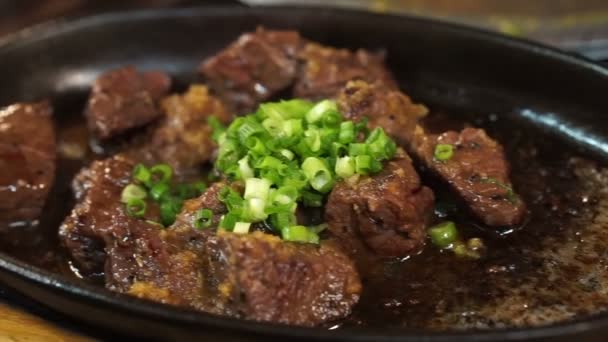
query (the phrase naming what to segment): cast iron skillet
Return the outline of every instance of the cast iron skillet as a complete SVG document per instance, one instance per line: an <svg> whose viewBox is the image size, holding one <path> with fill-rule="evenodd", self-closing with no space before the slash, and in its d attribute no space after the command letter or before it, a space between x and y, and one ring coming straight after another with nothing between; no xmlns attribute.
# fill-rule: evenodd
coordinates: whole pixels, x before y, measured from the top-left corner
<svg viewBox="0 0 608 342"><path fill-rule="evenodd" d="M312 8L211 8L162 10L113 14L48 25L20 32L0 43L0 104L51 97L58 117L82 107L87 89L98 71L129 63L145 68L160 68L172 73L180 87L194 80L196 66L203 57L213 54L241 33L262 25L272 28L298 29L305 37L337 46L375 48L385 48L389 53L388 63L405 88L416 100L449 108L502 113L521 113L520 108L534 108L535 112L553 114L523 117L538 125L539 129L548 130L580 148L581 153L606 165L608 160L608 71L591 62L534 44L484 32L424 19L349 11ZM8 255L0 253L0 281L61 312L101 328L142 337L177 340L192 338L207 338L213 340L266 340L270 338L355 341L483 341L531 339L569 341L576 337L586 341L603 340L608 333L608 315L604 314L540 328L436 333L404 329L368 329L328 331L249 322L178 309L117 294L78 282L23 263ZM62 197L48 201L64 201Z"/></svg>

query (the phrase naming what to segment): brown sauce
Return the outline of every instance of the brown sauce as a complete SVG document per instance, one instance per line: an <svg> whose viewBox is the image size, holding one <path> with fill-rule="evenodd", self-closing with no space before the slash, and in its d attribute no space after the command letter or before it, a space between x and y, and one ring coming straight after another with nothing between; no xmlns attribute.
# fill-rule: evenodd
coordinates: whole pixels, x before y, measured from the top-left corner
<svg viewBox="0 0 608 342"><path fill-rule="evenodd" d="M392 326L433 329L460 328L483 328L545 324L600 310L608 305L608 269L605 262L608 250L608 218L598 213L600 207L608 208L608 171L577 157L582 153L528 124L494 116L454 116L437 109L423 123L431 130L442 130L470 125L486 128L489 135L503 143L511 164L514 187L528 204L530 212L528 223L517 231L496 233L480 227L458 208L459 204L432 179L424 175L425 182L433 186L440 204L434 221L455 220L463 237L482 237L487 247L485 254L478 260L457 258L451 251L440 251L429 243L422 254L403 260L389 260L376 264L373 269L365 270L363 295L353 314L342 322L332 323L327 326ZM58 243L57 229L73 205L70 184L74 174L91 160L102 156L90 149L83 117L75 115L57 122L59 152L56 182L38 225L16 225L4 232L1 241L2 250L39 267L76 277Z"/></svg>

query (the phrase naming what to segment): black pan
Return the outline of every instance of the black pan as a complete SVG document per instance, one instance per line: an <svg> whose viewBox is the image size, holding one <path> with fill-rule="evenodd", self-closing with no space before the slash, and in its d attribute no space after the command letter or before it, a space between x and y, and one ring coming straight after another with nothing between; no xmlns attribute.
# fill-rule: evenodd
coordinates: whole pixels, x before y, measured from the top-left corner
<svg viewBox="0 0 608 342"><path fill-rule="evenodd" d="M97 73L105 69L124 64L134 64L144 68L157 68L169 71L178 80L178 88L195 79L194 71L200 59L214 53L241 33L262 25L272 28L299 29L305 37L333 45L346 47L385 48L389 56L388 63L408 93L419 101L455 109L502 113L514 113L578 147L581 153L608 165L608 71L589 61L531 43L462 27L423 19L349 11L312 8L206 8L135 12L108 15L46 25L13 35L0 44L0 104L51 97L59 120L63 114L81 109L89 86ZM157 339L184 340L191 338L214 340L249 340L288 339L368 341L441 341L560 340L604 341L608 335L608 315L604 314L540 328L461 332L432 333L402 329L364 329L329 331L248 322L177 309L124 296L78 282L19 261L10 255L0 253L0 281L28 296L83 322L93 324L101 330ZM521 108L532 108L534 113L553 113L550 121L541 115L530 115ZM59 196L48 201L66 201Z"/></svg>

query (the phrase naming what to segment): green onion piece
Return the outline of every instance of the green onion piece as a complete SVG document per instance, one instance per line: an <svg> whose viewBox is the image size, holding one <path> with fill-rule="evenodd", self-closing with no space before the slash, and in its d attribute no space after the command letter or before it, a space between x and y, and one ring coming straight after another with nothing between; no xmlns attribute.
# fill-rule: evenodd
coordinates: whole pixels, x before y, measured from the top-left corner
<svg viewBox="0 0 608 342"><path fill-rule="evenodd" d="M166 164L158 164L156 165L155 165L150 168L151 178L151 182L155 183L169 183L172 177L173 173L172 167Z"/></svg>
<svg viewBox="0 0 608 342"><path fill-rule="evenodd" d="M323 223L318 225L309 227L309 229L315 233L319 234L320 233L328 228L328 224L327 223Z"/></svg>
<svg viewBox="0 0 608 342"><path fill-rule="evenodd" d="M271 203L275 204L288 205L295 203L298 198L299 194L298 189L292 186L283 186L273 191L271 195Z"/></svg>
<svg viewBox="0 0 608 342"><path fill-rule="evenodd" d="M434 154L434 158L439 161L446 161L450 159L453 156L454 152L454 147L450 144L437 144L435 147Z"/></svg>
<svg viewBox="0 0 608 342"><path fill-rule="evenodd" d="M339 142L343 144L346 144L351 143L355 141L355 124L351 121L345 121L340 124L339 138Z"/></svg>
<svg viewBox="0 0 608 342"><path fill-rule="evenodd" d="M168 226L174 223L177 215L181 209L182 201L176 198L168 197L160 203L160 211L161 221L164 226Z"/></svg>
<svg viewBox="0 0 608 342"><path fill-rule="evenodd" d="M355 162L355 172L362 175L366 175L372 172L372 158L368 155L359 155L354 158Z"/></svg>
<svg viewBox="0 0 608 342"><path fill-rule="evenodd" d="M249 231L251 224L250 222L236 222L233 229L233 233L240 234L247 234Z"/></svg>
<svg viewBox="0 0 608 342"><path fill-rule="evenodd" d="M288 160L293 160L294 156L294 153L291 151L287 149L283 149L279 151L280 154Z"/></svg>
<svg viewBox="0 0 608 342"><path fill-rule="evenodd" d="M195 213L194 220L194 227L197 229L207 228L211 226L213 222L212 220L213 216L213 212L209 209L200 209Z"/></svg>
<svg viewBox="0 0 608 342"><path fill-rule="evenodd" d="M229 210L232 210L239 207L243 206L243 198L241 198L240 194L235 191L230 187L226 186L221 189L219 193L219 200L225 204Z"/></svg>
<svg viewBox="0 0 608 342"><path fill-rule="evenodd" d="M338 158L336 161L335 168L335 173L340 177L344 179L345 179L355 174L355 160L349 156L345 156L345 157Z"/></svg>
<svg viewBox="0 0 608 342"><path fill-rule="evenodd" d="M122 190L121 197L121 202L126 203L127 203L132 199L145 199L147 196L146 190L142 187L138 185L134 184L129 184Z"/></svg>
<svg viewBox="0 0 608 342"><path fill-rule="evenodd" d="M254 170L250 167L248 159L248 156L245 156L245 157L238 161L238 163L241 179L246 180L250 178L254 177Z"/></svg>
<svg viewBox="0 0 608 342"><path fill-rule="evenodd" d="M233 213L229 212L223 216L220 222L219 227L229 231L232 231L234 228L237 221L238 223L238 216Z"/></svg>
<svg viewBox="0 0 608 342"><path fill-rule="evenodd" d="M343 117L342 116L339 112L335 111L327 111L322 119L323 126L326 127L336 127L343 121Z"/></svg>
<svg viewBox="0 0 608 342"><path fill-rule="evenodd" d="M332 175L327 166L324 160L319 158L313 157L307 157L302 164L302 169L308 180L312 188L322 193L330 192L334 182Z"/></svg>
<svg viewBox="0 0 608 342"><path fill-rule="evenodd" d="M302 191L301 194L302 201L305 206L310 207L322 207L323 203L323 197L321 194L309 191Z"/></svg>
<svg viewBox="0 0 608 342"><path fill-rule="evenodd" d="M137 164L134 168L133 173L133 179L137 181L142 184L147 185L150 183L151 179L151 175L150 171L145 165L141 164Z"/></svg>
<svg viewBox="0 0 608 342"><path fill-rule="evenodd" d="M170 192L170 186L166 183L157 183L152 186L150 190L150 196L156 201L158 201Z"/></svg>
<svg viewBox="0 0 608 342"><path fill-rule="evenodd" d="M255 154L262 155L266 153L267 152L267 148L263 142L258 138L253 136L248 138L245 142L245 147Z"/></svg>
<svg viewBox="0 0 608 342"><path fill-rule="evenodd" d="M268 170L269 169L278 170L282 169L286 167L286 165L281 162L281 160L271 156L266 156L261 159L260 158L254 166L257 169L264 169Z"/></svg>
<svg viewBox="0 0 608 342"><path fill-rule="evenodd" d="M281 229L282 238L287 241L299 242L312 243L319 243L319 236L314 232L313 232L304 226L297 225L295 226L291 226Z"/></svg>
<svg viewBox="0 0 608 342"><path fill-rule="evenodd" d="M270 216L270 222L272 226L275 230L279 231L290 226L296 225L296 217L294 213L288 212L279 212Z"/></svg>
<svg viewBox="0 0 608 342"><path fill-rule="evenodd" d="M335 101L331 100L323 100L314 105L314 107L306 114L305 118L308 123L315 123L322 119L325 114L330 111L337 112L337 105Z"/></svg>
<svg viewBox="0 0 608 342"><path fill-rule="evenodd" d="M245 192L243 198L247 200L249 199L256 198L266 201L268 197L269 189L270 191L271 182L266 179L254 178L250 178L246 180Z"/></svg>
<svg viewBox="0 0 608 342"><path fill-rule="evenodd" d="M212 134L212 139L217 142L219 141L219 137L226 131L226 127L214 116L212 115L207 118L207 123L211 128L213 133Z"/></svg>
<svg viewBox="0 0 608 342"><path fill-rule="evenodd" d="M333 157L342 157L348 154L348 149L346 145L336 142L332 142L331 144L330 151L330 155Z"/></svg>
<svg viewBox="0 0 608 342"><path fill-rule="evenodd" d="M458 232L454 223L450 221L447 221L430 228L429 233L432 243L441 248L447 248L457 241L458 237Z"/></svg>
<svg viewBox="0 0 608 342"><path fill-rule="evenodd" d="M283 120L278 119L274 118L267 118L262 122L262 126L274 137L279 137L283 135Z"/></svg>
<svg viewBox="0 0 608 342"><path fill-rule="evenodd" d="M264 128L261 124L256 121L252 120L247 120L239 127L238 132L238 136L239 140L242 144L246 142L248 138L252 137L264 132Z"/></svg>
<svg viewBox="0 0 608 342"><path fill-rule="evenodd" d="M291 119L284 122L283 123L283 133L284 135L289 137L296 136L302 134L303 131L302 120L298 119Z"/></svg>
<svg viewBox="0 0 608 342"><path fill-rule="evenodd" d="M268 118L266 117L285 119L283 120L292 119L300 119L304 117L306 113L313 108L313 104L308 101L300 99L293 99L291 100L283 101L272 103L265 103L260 105L259 115L261 119Z"/></svg>
<svg viewBox="0 0 608 342"><path fill-rule="evenodd" d="M321 148L321 138L320 133L318 130L314 129L310 129L304 132L304 140L312 152L318 152Z"/></svg>
<svg viewBox="0 0 608 342"><path fill-rule="evenodd" d="M132 198L127 201L126 206L126 210L128 215L134 217L143 217L146 211L146 207L147 207L146 203L143 199L139 198Z"/></svg>
<svg viewBox="0 0 608 342"><path fill-rule="evenodd" d="M243 211L242 218L248 221L253 222L258 222L267 219L268 215L265 211L266 206L266 202L259 198L250 198L245 201L245 205Z"/></svg>
<svg viewBox="0 0 608 342"><path fill-rule="evenodd" d="M349 155L353 157L363 155L367 155L368 153L368 145L364 143L351 143L349 146Z"/></svg>
<svg viewBox="0 0 608 342"><path fill-rule="evenodd" d="M367 136L369 131L368 127L367 127L369 119L367 117L363 117L362 119L355 123L355 136L356 136L361 133L365 136Z"/></svg>

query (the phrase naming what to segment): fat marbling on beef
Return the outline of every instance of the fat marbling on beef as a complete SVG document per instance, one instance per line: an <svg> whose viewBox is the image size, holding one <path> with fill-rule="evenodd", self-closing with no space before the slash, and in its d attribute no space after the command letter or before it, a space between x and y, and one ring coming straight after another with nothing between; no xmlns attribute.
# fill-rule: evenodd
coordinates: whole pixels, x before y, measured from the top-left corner
<svg viewBox="0 0 608 342"><path fill-rule="evenodd" d="M136 127L140 127L152 121L161 115L157 103L169 90L171 83L169 76L162 72L158 71L139 72L133 66L126 66L114 70L106 71L97 78L94 84L90 95L85 113L89 128L98 138L106 139Z"/></svg>
<svg viewBox="0 0 608 342"><path fill-rule="evenodd" d="M4 228L13 222L22 221L29 221L37 219L41 212L54 181L56 152L55 147L55 136L52 118L52 110L48 101L38 103L19 103L0 109L0 170L0 228Z"/></svg>
<svg viewBox="0 0 608 342"><path fill-rule="evenodd" d="M329 231L341 241L351 253L355 255L365 251L361 249L369 248L379 255L403 257L419 252L424 245L426 234L425 229L434 205L434 195L430 189L422 185L409 157L400 150L395 158L385 163L384 169L376 175L364 177L359 179L342 181L335 186L328 199L325 210L325 217Z"/></svg>
<svg viewBox="0 0 608 342"><path fill-rule="evenodd" d="M519 224L523 219L527 209L524 203L515 193L509 178L509 165L501 145L487 135L483 129L475 128L466 128L459 132L452 131L441 134L428 134L418 122L427 113L424 106L413 104L407 96L398 90L390 90L380 84L371 84L359 81L348 83L338 97L339 107L346 117L357 121L364 117L368 118L371 127L382 127L417 159L452 188L455 193L460 196L476 217L488 226L503 226ZM453 148L453 156L448 160L439 161L434 158L435 147L439 144L450 144Z"/></svg>

